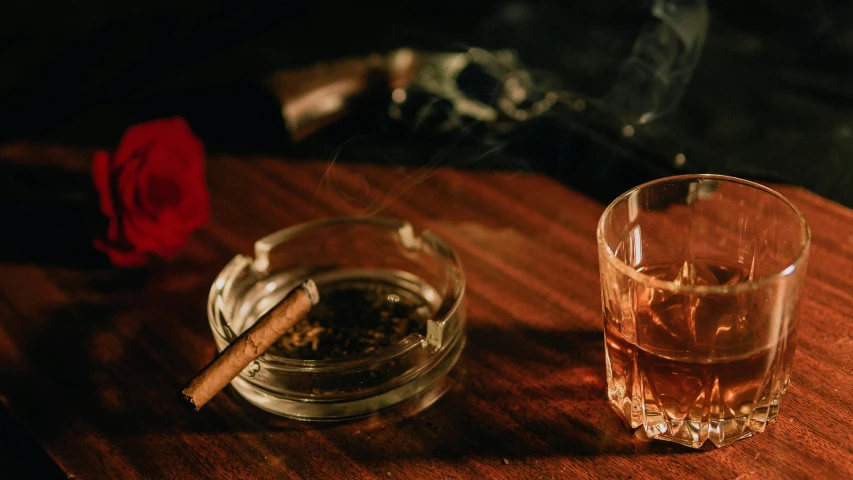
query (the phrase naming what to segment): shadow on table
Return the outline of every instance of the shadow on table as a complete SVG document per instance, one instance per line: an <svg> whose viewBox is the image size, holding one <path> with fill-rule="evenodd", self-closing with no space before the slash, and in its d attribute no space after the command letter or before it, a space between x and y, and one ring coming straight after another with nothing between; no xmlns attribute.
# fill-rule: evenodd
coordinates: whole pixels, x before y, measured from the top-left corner
<svg viewBox="0 0 853 480"><path fill-rule="evenodd" d="M312 426L344 454L363 465L385 465L396 460L439 459L452 462L475 458L493 458L498 463L505 459L512 463L557 456L586 457L602 455L631 455L696 452L692 449L662 442L652 442L634 435L610 409L605 398L603 335L599 330L545 330L528 327L505 328L472 326L469 331L469 343L460 362L451 375L455 384L443 398L430 408L410 418L390 413L348 424ZM287 438L273 435L265 438L271 449L284 455L290 447ZM489 364L499 355L503 364L512 365L504 371ZM519 381L516 377L519 369L528 377Z"/></svg>
<svg viewBox="0 0 853 480"><path fill-rule="evenodd" d="M19 301L36 305L44 298L46 305L54 305L63 298L71 303L40 313L35 306L31 316L9 310L11 317L4 319L22 341L18 346L21 360L14 369L0 370L0 379L16 415L44 441L63 433L83 422L85 429L117 437L173 430L193 414L176 400L180 384L199 368L193 356L200 349L194 340L210 350L198 352L198 356L212 356L214 346L204 314L204 301L212 278L221 265L202 265L179 259L157 268L125 270L111 268L79 270L51 269L50 292L31 292L31 298L15 298Z"/></svg>
<svg viewBox="0 0 853 480"><path fill-rule="evenodd" d="M130 344L122 340L120 330L130 331L138 329L138 321L127 322L123 327L113 323L115 308L92 304L78 304L52 311L46 318L21 318L20 322L31 322L38 325L21 346L21 356L25 358L24 371L0 372L17 416L25 419L30 430L37 431L42 439L49 439L71 427L81 420L98 428L102 427L107 431L117 428L132 428L125 422L133 417L131 410L136 402L132 398L132 389L122 392L116 391L113 380L132 385L137 380L120 374L122 362L133 363Z"/></svg>
<svg viewBox="0 0 853 480"><path fill-rule="evenodd" d="M40 448L36 442L26 434L19 423L8 411L4 406L0 405L0 478L31 479L67 479L68 477L46 452Z"/></svg>
<svg viewBox="0 0 853 480"><path fill-rule="evenodd" d="M100 291L112 300L101 303L82 303L56 310L21 349L30 364L29 376L0 372L4 385L12 391L15 414L44 442L78 427L88 446L101 441L105 447L124 452L128 462L142 461L148 455L138 437L202 434L195 449L207 445L206 434L247 443L247 448L262 449L290 464L304 460L297 446L306 442L319 450L331 448L364 465L379 465L399 459L434 458L452 462L473 458L507 459L512 462L561 456L629 455L694 451L679 446L635 438L608 407L604 398L604 358L600 330L550 330L528 327L471 326L464 354L451 376L452 387L436 404L412 417L394 411L357 421L329 424L313 424L283 419L257 409L230 392L220 395L200 412L193 412L178 402L176 393L187 379L214 354L205 322L173 324L199 315L207 286L199 284L185 291L147 290L130 286L134 281L157 285L157 278L108 281L116 274L108 273L94 284L80 288ZM185 353L169 352L188 341ZM181 332L181 339L170 339L165 332ZM102 282L114 284L112 293ZM91 271L84 276L92 283Z"/></svg>
<svg viewBox="0 0 853 480"><path fill-rule="evenodd" d="M230 391L229 396L240 408L239 419L232 417L232 427L240 432L250 432L266 450L298 464L305 459L294 452L294 445L308 440L313 446L318 437L307 440L303 432L313 431L321 434L321 444L328 442L343 455L363 465L385 465L396 460L436 459L452 462L473 458L493 458L498 463L505 459L513 463L556 456L587 457L602 455L632 455L697 452L675 444L650 441L632 433L609 407L605 398L603 337L600 330L545 330L526 326L505 328L472 326L468 333L468 344L459 363L449 377L452 384L447 393L431 407L414 415L394 410L364 419L335 423L307 423L278 418L254 407ZM497 356L530 376L523 381L504 377L508 373L490 365ZM192 421L185 427L194 431L204 430L211 424ZM203 415L217 415L211 411Z"/></svg>
<svg viewBox="0 0 853 480"><path fill-rule="evenodd" d="M3 223L0 233L0 263L32 263L42 266L63 266L77 268L100 268L108 265L107 258L92 247L95 232L106 230L106 219L101 215L97 196L90 177L86 172L72 171L57 167L35 166L12 163L0 158L0 213Z"/></svg>

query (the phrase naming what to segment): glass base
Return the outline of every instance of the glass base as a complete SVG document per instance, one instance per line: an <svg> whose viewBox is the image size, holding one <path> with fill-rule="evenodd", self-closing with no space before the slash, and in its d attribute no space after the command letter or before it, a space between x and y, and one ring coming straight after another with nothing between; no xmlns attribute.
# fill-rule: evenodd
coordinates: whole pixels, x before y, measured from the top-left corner
<svg viewBox="0 0 853 480"><path fill-rule="evenodd" d="M714 399L713 388L708 396L698 396L695 403L686 407L672 404L655 394L653 386L649 384L642 372L631 372L627 375L615 375L611 367L611 360L608 353L607 358L608 399L610 405L630 428L642 427L649 438L673 442L693 448L700 448L707 441L721 447L764 431L769 423L776 421L780 402L788 382L774 382L772 376L763 388L763 394L746 415L734 416L724 416L718 413L728 408L720 398Z"/></svg>
<svg viewBox="0 0 853 480"><path fill-rule="evenodd" d="M406 415L413 414L430 406L442 396L452 384L447 377L457 362L466 342L463 334L454 344L440 361L428 371L395 389L384 393L359 399L335 402L313 402L290 398L284 395L257 387L239 376L231 382L231 386L250 403L268 412L293 419L311 421L334 421L349 420L376 414L392 408L405 410Z"/></svg>

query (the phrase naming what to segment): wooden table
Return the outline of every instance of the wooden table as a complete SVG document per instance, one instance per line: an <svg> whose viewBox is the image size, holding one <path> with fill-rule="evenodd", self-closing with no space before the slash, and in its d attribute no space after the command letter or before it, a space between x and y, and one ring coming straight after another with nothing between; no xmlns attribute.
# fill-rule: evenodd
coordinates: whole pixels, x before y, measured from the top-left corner
<svg viewBox="0 0 853 480"><path fill-rule="evenodd" d="M853 478L853 212L799 188L784 187L780 190L802 209L813 227L814 239L803 308L802 334L791 385L777 422L761 435L722 449L691 450L663 442L649 442L628 431L606 404L598 276L594 228L604 206L547 178L528 174L443 170L409 172L364 165L330 165L326 162L216 156L208 161L214 220L196 235L178 260L135 271L6 258L0 266L0 391L5 409L0 416L0 476L99 478L607 478ZM176 392L215 352L205 313L206 292L219 269L236 253L251 253L253 240L279 228L315 218L367 213L404 217L445 237L459 251L468 275L468 344L454 373L455 386L432 407L411 418L393 413L345 424L308 424L274 417L247 404L229 391L195 414L176 401ZM50 165L85 174L92 150L15 144L0 148L3 164ZM40 234L36 221L28 235Z"/></svg>

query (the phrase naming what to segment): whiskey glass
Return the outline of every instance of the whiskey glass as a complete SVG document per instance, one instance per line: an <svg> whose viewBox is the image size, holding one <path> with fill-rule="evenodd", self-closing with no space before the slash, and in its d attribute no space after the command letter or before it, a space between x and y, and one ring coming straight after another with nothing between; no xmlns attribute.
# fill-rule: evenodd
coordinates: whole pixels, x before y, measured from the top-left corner
<svg viewBox="0 0 853 480"><path fill-rule="evenodd" d="M719 447L762 431L777 418L779 405L789 383L797 340L798 311L810 244L810 230L801 212L779 192L746 180L716 175L688 175L660 179L637 187L618 197L603 213L597 229L605 339L608 402L631 428L643 427L647 436L699 448L707 439Z"/></svg>

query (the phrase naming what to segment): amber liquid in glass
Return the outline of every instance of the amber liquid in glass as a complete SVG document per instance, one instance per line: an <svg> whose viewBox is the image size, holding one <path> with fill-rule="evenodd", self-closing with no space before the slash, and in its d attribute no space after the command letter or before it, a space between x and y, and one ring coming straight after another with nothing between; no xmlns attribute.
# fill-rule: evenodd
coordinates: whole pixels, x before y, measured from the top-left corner
<svg viewBox="0 0 853 480"><path fill-rule="evenodd" d="M765 324L774 320L751 313L759 309L752 307L759 299L744 295L704 295L664 291L648 287L639 287L632 300L633 321L614 318L610 310L605 312L605 337L607 358L608 394L611 404L633 428L646 424L646 433L653 438L658 436L694 447L700 446L708 439L721 446L764 430L767 422L775 420L780 398L788 384L795 346L795 322L781 322L777 328ZM656 278L695 285L733 285L750 279L749 266L697 261L690 265L655 265L641 268L642 273Z"/></svg>

